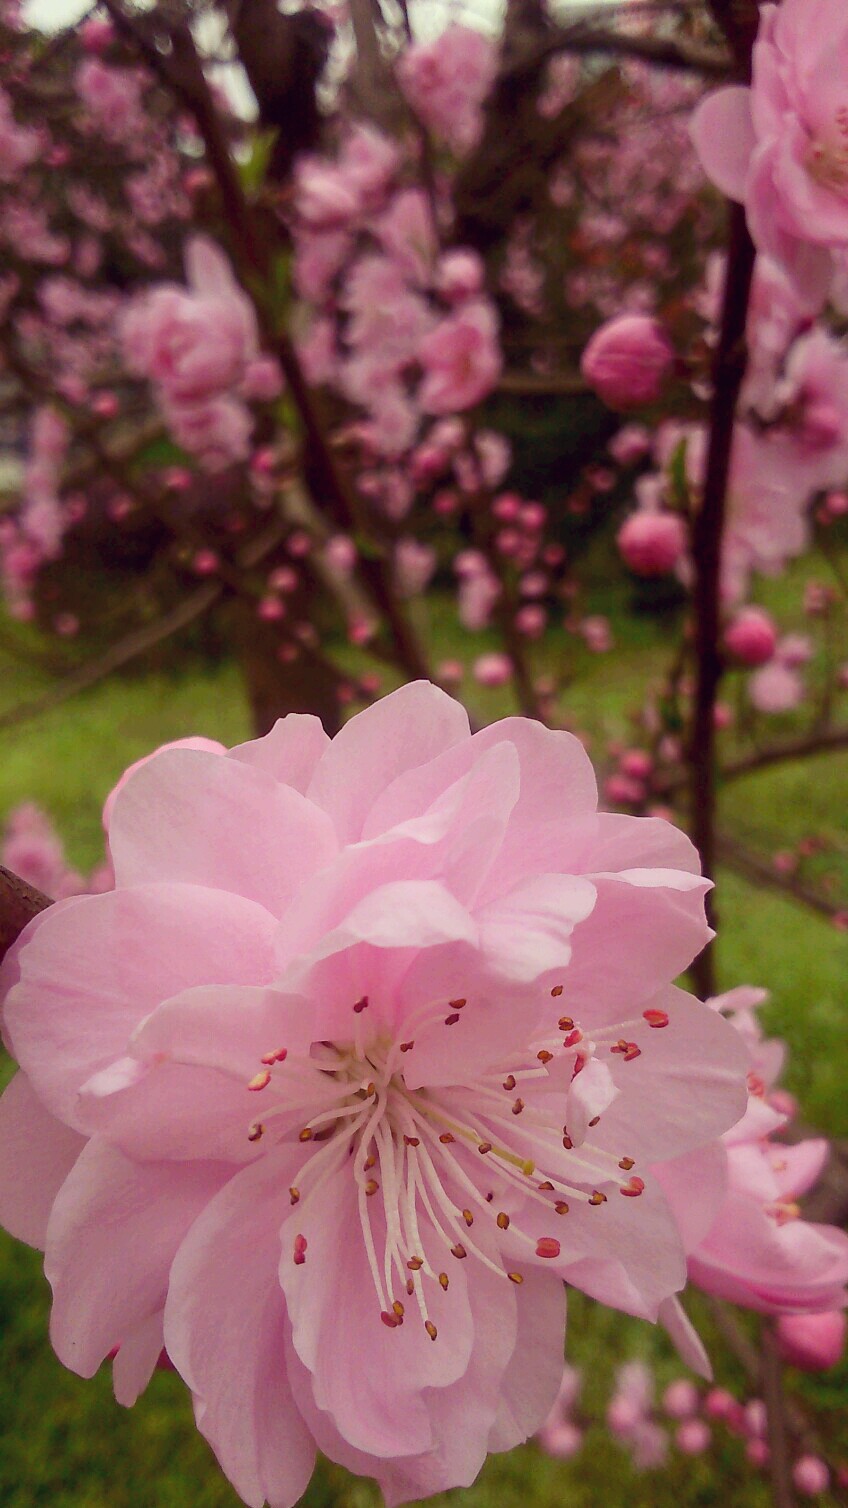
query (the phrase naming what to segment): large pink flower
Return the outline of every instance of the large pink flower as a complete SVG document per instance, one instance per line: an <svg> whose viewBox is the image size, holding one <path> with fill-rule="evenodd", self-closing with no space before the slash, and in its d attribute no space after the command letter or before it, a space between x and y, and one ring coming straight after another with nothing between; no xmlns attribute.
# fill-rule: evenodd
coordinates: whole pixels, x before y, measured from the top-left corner
<svg viewBox="0 0 848 1508"><path fill-rule="evenodd" d="M707 97L693 117L693 136L706 173L723 192L745 204L756 246L788 269L813 310L824 302L833 273L833 254L848 248L848 11L843 0L784 0L780 7L768 3L761 8L758 38L754 50L752 87L728 86Z"/></svg>
<svg viewBox="0 0 848 1508"><path fill-rule="evenodd" d="M351 720L331 743L315 718L290 715L266 737L231 750L171 747L135 769L116 794L108 827L116 890L55 905L30 925L4 967L6 1033L22 1069L0 1102L0 1213L10 1231L44 1248L53 1295L52 1342L66 1365L89 1376L114 1347L117 1396L129 1403L146 1384L163 1343L194 1394L198 1424L247 1503L293 1504L307 1485L315 1448L379 1481L390 1504L472 1481L486 1454L523 1440L546 1419L561 1381L565 1278L606 1303L652 1319L672 1313L686 1273L682 1239L650 1166L708 1144L743 1113L745 1057L736 1034L717 1014L668 984L705 942L704 882L689 840L662 821L597 814L593 771L577 739L513 718L471 736L464 710L432 685L411 684ZM693 1189L698 1201L716 1202L708 1156Z"/></svg>

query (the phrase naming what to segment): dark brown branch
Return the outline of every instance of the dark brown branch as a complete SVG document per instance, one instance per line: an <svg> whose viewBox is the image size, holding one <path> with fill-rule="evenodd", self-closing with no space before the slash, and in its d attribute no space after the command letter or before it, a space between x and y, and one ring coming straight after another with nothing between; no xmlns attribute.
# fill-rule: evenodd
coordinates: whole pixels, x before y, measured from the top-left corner
<svg viewBox="0 0 848 1508"><path fill-rule="evenodd" d="M769 1449L769 1471L773 1493L774 1508L794 1508L794 1503L786 1412L783 1388L783 1368L771 1323L767 1320L762 1323L761 1335L763 1390L767 1416L767 1429Z"/></svg>
<svg viewBox="0 0 848 1508"><path fill-rule="evenodd" d="M745 331L755 255L743 206L733 205L730 211L730 234L719 340L712 372L713 389L706 470L702 497L692 530L694 639L696 680L689 752L692 835L706 875L715 876L716 771L715 705L723 668L720 650L720 569L728 481L737 402L746 366ZM715 993L715 972L711 951L707 948L692 965L696 989L705 996Z"/></svg>
<svg viewBox="0 0 848 1508"><path fill-rule="evenodd" d="M0 865L0 962L4 958L8 950L31 920L51 904L50 899L11 871Z"/></svg>
<svg viewBox="0 0 848 1508"><path fill-rule="evenodd" d="M801 737L793 741L765 748L731 762L720 771L722 782L735 779L775 765L813 756L848 749L848 728L830 728L814 734Z"/></svg>
<svg viewBox="0 0 848 1508"><path fill-rule="evenodd" d="M42 695L8 709L0 714L0 731L21 725L59 706L77 694L95 685L108 676L174 635L205 614L222 595L222 585L210 583L199 588L176 607L153 622L133 631L108 649L104 654L81 665Z"/></svg>
<svg viewBox="0 0 848 1508"><path fill-rule="evenodd" d="M756 885L763 885L780 892L801 903L831 921L840 916L844 908L834 903L795 877L781 874L763 857L750 850L736 839L723 832L717 835L717 851L719 860Z"/></svg>

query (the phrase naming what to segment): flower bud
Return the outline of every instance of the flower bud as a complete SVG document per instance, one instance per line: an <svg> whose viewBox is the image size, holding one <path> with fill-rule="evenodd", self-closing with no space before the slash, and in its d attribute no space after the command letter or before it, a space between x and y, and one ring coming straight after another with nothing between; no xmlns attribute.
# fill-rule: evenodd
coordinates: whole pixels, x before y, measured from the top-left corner
<svg viewBox="0 0 848 1508"><path fill-rule="evenodd" d="M777 630L771 615L758 607L745 607L737 614L725 632L725 647L735 660L744 665L754 667L764 664L772 658L777 644Z"/></svg>
<svg viewBox="0 0 848 1508"><path fill-rule="evenodd" d="M821 1313L782 1315L777 1322L777 1343L781 1355L788 1364L805 1371L822 1371L836 1365L844 1352L846 1336L846 1317L842 1311L828 1311Z"/></svg>
<svg viewBox="0 0 848 1508"><path fill-rule="evenodd" d="M637 575L649 577L662 575L671 571L683 555L686 542L685 527L681 518L674 513L646 512L633 513L625 522L617 534L617 543L622 556L629 569Z"/></svg>
<svg viewBox="0 0 848 1508"><path fill-rule="evenodd" d="M583 352L580 368L585 379L603 401L613 408L625 408L654 401L659 397L665 380L674 362L674 352L662 328L655 319L640 315L623 315L608 321L595 332Z"/></svg>

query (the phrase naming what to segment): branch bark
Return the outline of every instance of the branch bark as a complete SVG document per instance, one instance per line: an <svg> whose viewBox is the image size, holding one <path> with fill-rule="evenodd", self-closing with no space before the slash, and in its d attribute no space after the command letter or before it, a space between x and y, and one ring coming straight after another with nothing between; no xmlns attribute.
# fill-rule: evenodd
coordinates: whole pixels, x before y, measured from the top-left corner
<svg viewBox="0 0 848 1508"><path fill-rule="evenodd" d="M745 332L755 254L742 205L730 207L730 233L720 332L713 369L713 390L707 460L702 500L692 528L694 639L696 680L689 753L692 834L706 876L714 877L716 856L716 748L715 707L723 666L720 650L720 565L736 407L746 365ZM715 964L709 946L692 965L696 989L705 996L715 993Z"/></svg>
<svg viewBox="0 0 848 1508"><path fill-rule="evenodd" d="M52 903L50 899L11 871L0 865L0 962L29 922Z"/></svg>

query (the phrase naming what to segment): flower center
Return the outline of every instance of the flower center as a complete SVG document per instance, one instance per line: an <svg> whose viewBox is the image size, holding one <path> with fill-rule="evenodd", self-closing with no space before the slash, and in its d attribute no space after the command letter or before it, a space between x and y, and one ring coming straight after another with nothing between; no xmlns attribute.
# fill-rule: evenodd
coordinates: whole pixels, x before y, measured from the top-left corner
<svg viewBox="0 0 848 1508"><path fill-rule="evenodd" d="M642 1053L626 1033L634 1026L658 1028L668 1024L665 1012L648 1010L638 1019L587 1037L570 1017L560 1017L553 1035L531 1044L519 1060L446 1087L409 1088L403 1070L405 1054L414 1047L414 1036L437 1025L454 1026L468 1003L461 997L426 1009L404 1025L402 1036L368 1035L363 1024L369 1001L364 997L353 1005L354 1027L350 1041L314 1043L307 1056L290 1055L284 1048L269 1051L248 1088L267 1097L268 1109L248 1130L253 1142L280 1131L277 1141L303 1143L304 1159L290 1192L291 1205L301 1205L303 1221L293 1247L295 1265L306 1263L314 1198L335 1175L353 1178L362 1238L383 1324L395 1329L405 1321L406 1301L414 1300L431 1339L439 1333L430 1313L449 1286L451 1262L474 1258L500 1277L519 1285L524 1281L515 1264L527 1259L560 1257L561 1243L553 1231L575 1202L601 1208L608 1200L604 1187L635 1198L644 1190L643 1180L632 1172L634 1160L589 1144L586 1128L568 1130L570 1087L591 1061L609 1054L628 1064ZM590 1129L600 1121L600 1111L587 1121Z"/></svg>
<svg viewBox="0 0 848 1508"><path fill-rule="evenodd" d="M816 137L811 143L806 164L808 173L817 183L844 198L848 198L848 105L843 105L835 113L833 137L826 141Z"/></svg>

